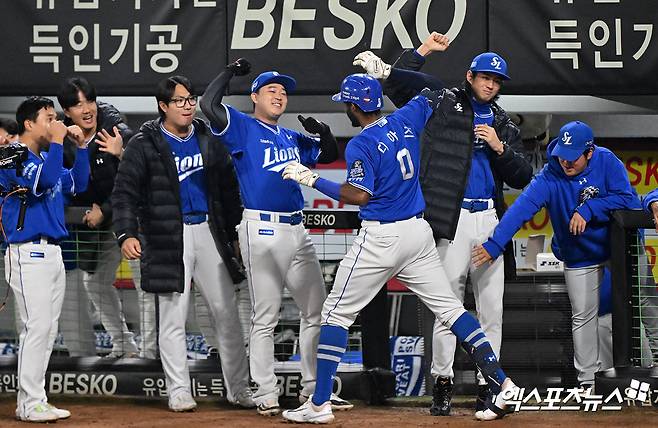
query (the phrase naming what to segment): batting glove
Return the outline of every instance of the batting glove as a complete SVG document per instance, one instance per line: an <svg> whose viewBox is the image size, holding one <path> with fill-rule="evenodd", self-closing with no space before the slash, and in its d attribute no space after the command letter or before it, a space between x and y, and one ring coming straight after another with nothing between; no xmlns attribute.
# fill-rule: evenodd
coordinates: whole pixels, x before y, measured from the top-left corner
<svg viewBox="0 0 658 428"><path fill-rule="evenodd" d="M242 76L247 74L250 72L251 66L250 62L244 58L240 58L232 63L227 65L226 68L233 71L234 75L238 76Z"/></svg>
<svg viewBox="0 0 658 428"><path fill-rule="evenodd" d="M307 186L312 188L319 177L319 174L313 172L305 166L297 162L293 161L287 165L283 171L282 175L284 179L294 180L300 184Z"/></svg>
<svg viewBox="0 0 658 428"><path fill-rule="evenodd" d="M306 131L312 134L319 134L321 135L329 132L329 126L322 122L318 121L312 117L305 117L301 115L298 115L298 119Z"/></svg>
<svg viewBox="0 0 658 428"><path fill-rule="evenodd" d="M389 75L391 70L391 66L385 62L371 51L365 51L360 53L354 58L353 65L362 67L369 75L377 79L385 80Z"/></svg>

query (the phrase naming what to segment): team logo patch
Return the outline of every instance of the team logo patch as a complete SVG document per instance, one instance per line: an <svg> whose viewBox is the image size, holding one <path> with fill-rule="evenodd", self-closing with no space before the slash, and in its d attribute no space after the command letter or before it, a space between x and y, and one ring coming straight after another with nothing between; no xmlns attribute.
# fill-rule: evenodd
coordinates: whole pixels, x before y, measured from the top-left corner
<svg viewBox="0 0 658 428"><path fill-rule="evenodd" d="M360 160L355 160L352 165L349 172L349 178L351 179L362 178L365 176L365 172L363 168L363 162Z"/></svg>
<svg viewBox="0 0 658 428"><path fill-rule="evenodd" d="M272 236L274 235L274 230L270 229L259 229L258 233L259 235Z"/></svg>
<svg viewBox="0 0 658 428"><path fill-rule="evenodd" d="M30 252L30 257L33 258L45 258L45 254L42 252Z"/></svg>

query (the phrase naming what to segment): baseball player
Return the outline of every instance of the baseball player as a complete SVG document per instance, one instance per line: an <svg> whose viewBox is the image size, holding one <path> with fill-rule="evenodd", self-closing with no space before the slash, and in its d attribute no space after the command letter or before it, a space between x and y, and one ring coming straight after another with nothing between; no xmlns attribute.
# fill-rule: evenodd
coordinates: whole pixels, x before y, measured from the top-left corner
<svg viewBox="0 0 658 428"><path fill-rule="evenodd" d="M251 376L259 386L254 396L259 414L271 416L280 412L278 397L280 393L273 367L274 359L273 331L278 322L283 288L287 287L301 312L299 339L302 375L300 400L304 401L315 390L315 355L320 325L320 314L326 292L319 262L312 243L302 223L303 198L299 184L283 180L280 173L289 162L296 161L311 166L334 161L338 155L336 142L328 126L313 119L299 117L307 132L319 134L319 138L311 137L296 131L280 127L277 123L287 106L288 94L295 89L296 81L291 77L271 70L258 75L251 85L251 99L255 105L253 118L220 101L233 74L243 75L248 72L249 62L242 58L226 68L208 87L201 101L201 109L210 120L212 129L229 150L234 160L245 208L238 232L243 260L245 264L253 308L249 343ZM352 405L334 395L332 399L335 408L349 409Z"/></svg>
<svg viewBox="0 0 658 428"><path fill-rule="evenodd" d="M482 243L492 232L505 208L503 190L504 184L519 190L529 183L533 173L532 168L522 154L522 143L519 129L495 102L504 81L509 79L506 61L499 55L490 51L476 56L465 73L465 80L461 87L448 89L436 78L416 71L424 64L426 56L433 52L444 51L449 47L448 37L434 32L415 50L405 51L392 68L370 52L360 53L355 59L355 64L363 67L371 74L383 79L386 92L398 108L425 87L443 92L440 114L436 114L429 120L424 132L421 159L421 186L428 202L426 217L433 230L440 257L454 293L463 302L467 279L470 275L479 322L490 340L495 353L499 357L502 337L502 321L505 272L512 278L516 273L512 247L507 247L505 261L501 258L494 263L475 269L470 263L470 254L474 245ZM446 416L450 414L452 393L453 365L456 346L455 337L444 324L437 319L434 324L432 373L435 378L431 415ZM489 391L485 379L478 373L478 392L475 410L482 410Z"/></svg>
<svg viewBox="0 0 658 428"><path fill-rule="evenodd" d="M161 359L167 382L170 410L177 412L193 410L196 406L192 393L188 366L185 328L192 280L211 308L228 400L243 407L254 407L248 382L248 366L239 323L234 285L245 279L234 253L234 246L237 236L235 229L242 211L236 178L228 152L210 133L204 121L194 118L197 101L190 81L182 76L172 76L159 81L156 94L160 118L145 123L128 144L118 170L112 198L113 210L113 226L125 258L141 260L141 286L145 291L158 293L159 311L159 342Z"/></svg>
<svg viewBox="0 0 658 428"><path fill-rule="evenodd" d="M47 422L70 417L70 411L57 408L48 403L45 390L45 374L56 336L65 288L65 276L61 250L57 243L68 236L64 221L64 195L86 190L89 173L89 164L85 142L79 127L75 126L67 127L56 119L53 101L42 97L30 97L19 105L15 116L18 124L19 141L29 149L28 158L23 165L22 175L17 177L17 170L0 169L0 184L7 192L19 187L24 188L23 196L14 195L7 197L2 213L2 222L9 246L5 255L5 275L18 303L21 320L24 326L20 333L18 361L18 387L16 416L20 421L35 422ZM75 140L77 147L77 157L73 168L69 170L63 168L63 140L67 135Z"/></svg>
<svg viewBox="0 0 658 428"><path fill-rule="evenodd" d="M347 344L348 330L359 312L378 292L383 284L394 276L401 280L453 331L490 383L496 395L485 410L476 412L476 417L481 420L497 419L505 414L505 397L517 388L501 369L489 342L477 321L465 309L450 287L435 245L430 226L422 217L425 204L419 182L420 145L419 136L440 99L430 91L426 91L431 100L421 94L389 116L382 116L380 109L383 105L382 88L377 80L365 74L352 74L343 80L340 92L331 99L345 104L345 110L353 125L361 127L362 131L348 143L345 154L348 170L346 183L338 184L322 178L297 162L289 164L282 173L285 178L316 189L334 199L360 206L361 229L351 248L340 263L333 287L323 306L317 365L317 386L312 398L298 408L282 413L285 419L297 422L330 423L334 420L329 400L333 378Z"/></svg>
<svg viewBox="0 0 658 428"><path fill-rule="evenodd" d="M549 158L548 164L535 177L505 214L489 239L473 250L472 261L476 267L495 260L501 253L514 234L544 206L548 209L554 231L552 249L557 258L565 262L565 279L572 308L572 328L574 348L574 363L581 387L588 389L593 385L595 372L599 370L598 314L600 286L603 280L605 264L610 257L609 228L611 210L640 208L640 203L631 186L623 163L609 150L595 145L592 129L583 122L576 121L564 124L556 138L547 147Z"/></svg>
<svg viewBox="0 0 658 428"><path fill-rule="evenodd" d="M648 213L652 214L654 224L656 228L656 232L658 232L658 203L653 203L658 201L658 188L657 188L647 194L643 201L643 207Z"/></svg>

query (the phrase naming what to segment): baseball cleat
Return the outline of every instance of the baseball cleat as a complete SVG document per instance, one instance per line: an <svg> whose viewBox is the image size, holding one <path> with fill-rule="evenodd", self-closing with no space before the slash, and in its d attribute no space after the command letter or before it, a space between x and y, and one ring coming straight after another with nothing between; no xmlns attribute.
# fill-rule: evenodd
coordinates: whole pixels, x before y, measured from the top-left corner
<svg viewBox="0 0 658 428"><path fill-rule="evenodd" d="M284 411L282 415L285 420L300 423L328 424L334 421L334 416L332 412L332 406L330 400L317 407L310 398L298 408Z"/></svg>
<svg viewBox="0 0 658 428"><path fill-rule="evenodd" d="M59 419L66 419L70 417L71 415L70 411L64 409L60 409L56 407L49 403L46 403L46 405L52 413L54 413L58 418Z"/></svg>
<svg viewBox="0 0 658 428"><path fill-rule="evenodd" d="M173 397L170 397L169 402L169 409L175 412L184 412L193 411L197 406L197 404L189 392L185 391L185 392L180 393Z"/></svg>
<svg viewBox="0 0 658 428"><path fill-rule="evenodd" d="M17 410L16 414L16 418L21 421L26 422L43 423L52 422L56 422L59 418L56 414L52 412L49 406L45 403L39 403L33 408L25 414L19 413Z"/></svg>
<svg viewBox="0 0 658 428"><path fill-rule="evenodd" d="M452 380L448 377L438 376L433 389L433 395L430 410L430 414L434 416L450 416L453 385Z"/></svg>
<svg viewBox="0 0 658 428"><path fill-rule="evenodd" d="M507 408L506 401L511 399L517 395L519 389L508 377L503 384L502 389L500 393L486 400L486 410L477 411L475 414L476 419L486 421L500 419L512 411Z"/></svg>
<svg viewBox="0 0 658 428"><path fill-rule="evenodd" d="M233 400L230 400L231 404L233 404L245 408L253 408L257 406L253 398L253 394L250 388L248 387L236 394Z"/></svg>
<svg viewBox="0 0 658 428"><path fill-rule="evenodd" d="M476 398L475 411L482 411L486 409L486 401L490 398L492 394L489 387L486 383L485 385L478 385L478 390Z"/></svg>
<svg viewBox="0 0 658 428"><path fill-rule="evenodd" d="M277 399L269 399L259 403L256 407L257 411L260 415L267 416L272 416L276 415L280 413L280 407Z"/></svg>
<svg viewBox="0 0 658 428"><path fill-rule="evenodd" d="M331 403L331 407L332 411L344 411L352 409L355 406L350 402L343 399L336 394L332 393L329 400ZM300 393L299 399L300 405L305 403L313 396L307 396Z"/></svg>

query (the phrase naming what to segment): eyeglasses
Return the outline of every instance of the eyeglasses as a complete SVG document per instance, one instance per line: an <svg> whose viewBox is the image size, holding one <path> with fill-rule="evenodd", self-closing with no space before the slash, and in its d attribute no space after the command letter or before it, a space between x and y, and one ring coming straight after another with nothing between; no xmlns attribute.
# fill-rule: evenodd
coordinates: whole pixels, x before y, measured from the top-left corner
<svg viewBox="0 0 658 428"><path fill-rule="evenodd" d="M194 107L197 103L198 96L194 95L184 98L173 98L168 102L170 103L174 103L176 107L180 108L184 107L187 102L190 106Z"/></svg>

